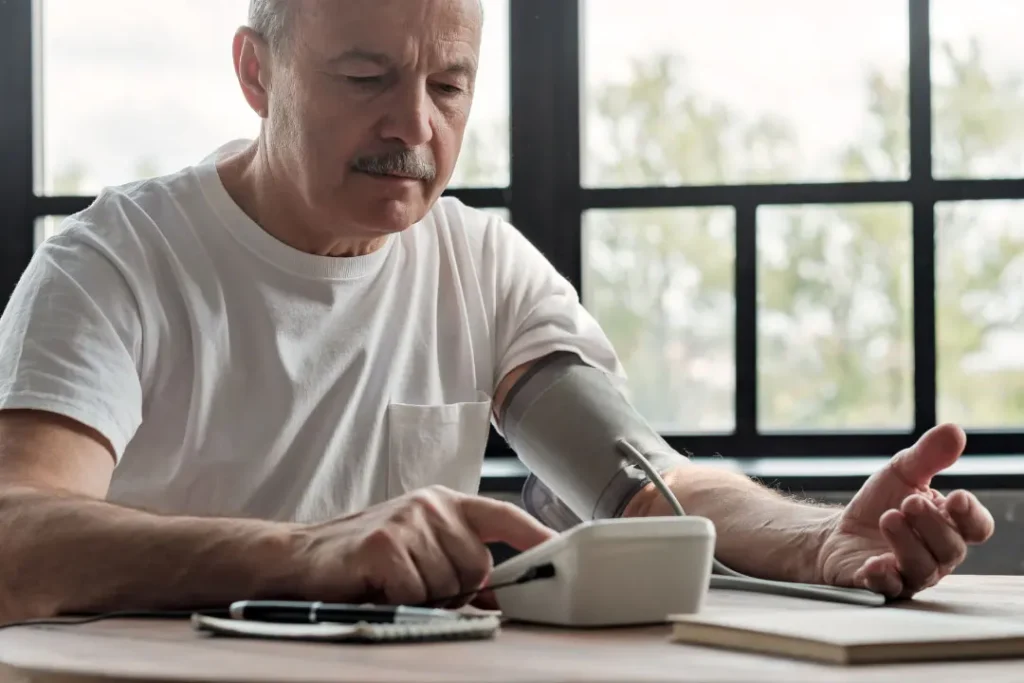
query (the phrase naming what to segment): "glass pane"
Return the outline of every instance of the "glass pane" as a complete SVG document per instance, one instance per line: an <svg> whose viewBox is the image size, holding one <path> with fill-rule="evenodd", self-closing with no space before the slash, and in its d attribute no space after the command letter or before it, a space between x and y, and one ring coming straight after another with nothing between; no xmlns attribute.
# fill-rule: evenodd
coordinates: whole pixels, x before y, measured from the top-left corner
<svg viewBox="0 0 1024 683"><path fill-rule="evenodd" d="M36 219L34 223L34 240L37 247L51 237L59 233L62 228L62 223L67 216L44 216Z"/></svg>
<svg viewBox="0 0 1024 683"><path fill-rule="evenodd" d="M825 3L808 0L722 0L716 3L699 0L587 0L583 5L585 88L582 178L586 186L617 186L899 179L908 178L908 3L889 0L835 0Z"/></svg>
<svg viewBox="0 0 1024 683"><path fill-rule="evenodd" d="M673 209L594 210L584 213L583 244L582 300L610 337L629 375L629 391L639 410L655 428L665 433L730 431L734 426L735 363L734 346L734 215L731 207Z"/></svg>
<svg viewBox="0 0 1024 683"><path fill-rule="evenodd" d="M232 67L231 42L236 28L246 22L249 0L175 0L171 2L138 2L134 0L41 0L41 94L42 168L40 193L48 195L92 195L105 186L175 171L197 162L228 140L258 135L260 120L243 99ZM455 184L505 186L508 181L508 0L485 0L486 17L477 94Z"/></svg>
<svg viewBox="0 0 1024 683"><path fill-rule="evenodd" d="M510 211L508 208L500 207L485 207L480 210L491 212L501 217L504 221L509 222L510 220Z"/></svg>
<svg viewBox="0 0 1024 683"><path fill-rule="evenodd" d="M1024 201L939 202L936 207L937 370L938 418L942 421L953 421L968 427L994 428L1024 426L1024 307Z"/></svg>
<svg viewBox="0 0 1024 683"><path fill-rule="evenodd" d="M509 0L483 0L485 19L475 97L460 156L450 182L449 187L505 187L509 185L510 169L509 137L510 133L509 77L510 73L509 42Z"/></svg>
<svg viewBox="0 0 1024 683"><path fill-rule="evenodd" d="M245 102L234 75L231 56L233 31L247 19L248 0L177 0L168 3L127 0L41 0L42 47L42 193L68 195L97 193L103 186L174 171L199 161L228 140L257 135L260 120Z"/></svg>
<svg viewBox="0 0 1024 683"><path fill-rule="evenodd" d="M935 177L987 178L1024 177L1024 63L1019 42L1021 21L1024 16L1024 0L932 0L933 159Z"/></svg>
<svg viewBox="0 0 1024 683"><path fill-rule="evenodd" d="M760 207L758 214L758 353L759 427L766 430L819 430L911 428L913 423L913 375L911 207L903 204Z"/></svg>

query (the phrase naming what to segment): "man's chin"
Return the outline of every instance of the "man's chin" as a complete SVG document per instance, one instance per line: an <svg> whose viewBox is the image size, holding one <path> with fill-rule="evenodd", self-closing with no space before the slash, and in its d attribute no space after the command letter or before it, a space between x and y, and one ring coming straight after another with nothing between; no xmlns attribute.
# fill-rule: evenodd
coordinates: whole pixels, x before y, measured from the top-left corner
<svg viewBox="0 0 1024 683"><path fill-rule="evenodd" d="M358 201L358 206L354 206L350 202L341 210L346 214L352 216L353 222L361 226L364 230L378 234L391 234L401 232L420 221L429 209L429 205L422 199L407 201L391 199L381 200L372 200L365 198Z"/></svg>
<svg viewBox="0 0 1024 683"><path fill-rule="evenodd" d="M366 174L352 174L329 200L334 209L331 213L338 219L357 225L362 229L377 234L388 234L400 232L421 220L436 200L435 189L432 184L422 181L407 179L379 179Z"/></svg>

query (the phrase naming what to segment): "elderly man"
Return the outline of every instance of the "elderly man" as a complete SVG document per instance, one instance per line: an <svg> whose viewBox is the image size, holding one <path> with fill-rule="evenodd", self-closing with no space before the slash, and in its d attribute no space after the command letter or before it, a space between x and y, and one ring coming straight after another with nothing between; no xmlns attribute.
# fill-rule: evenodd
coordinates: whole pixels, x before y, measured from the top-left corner
<svg viewBox="0 0 1024 683"><path fill-rule="evenodd" d="M472 102L483 15L478 0L252 0L250 23L236 34L232 52L241 93L263 122L258 140L230 143L178 173L107 190L36 253L0 322L0 617L6 619L122 608L193 607L261 597L415 603L483 589L492 566L486 543L501 541L527 549L555 532L517 506L477 496L482 453L492 420L547 487L581 518L671 514L652 484L615 458L614 445L598 440L615 433L645 448L685 509L716 523L718 559L739 571L767 578L860 587L903 598L933 584L963 561L967 545L988 539L994 521L973 495L960 490L945 497L929 487L931 478L959 458L965 435L953 425L935 427L871 478L847 508L827 508L787 499L735 474L697 465L666 447L625 402L616 353L566 281L510 224L441 195L455 164Z"/></svg>

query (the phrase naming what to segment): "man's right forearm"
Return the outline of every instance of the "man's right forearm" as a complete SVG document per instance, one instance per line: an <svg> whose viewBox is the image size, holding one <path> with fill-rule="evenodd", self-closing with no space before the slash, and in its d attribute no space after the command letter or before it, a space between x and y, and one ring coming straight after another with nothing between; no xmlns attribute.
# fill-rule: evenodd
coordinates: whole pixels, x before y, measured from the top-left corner
<svg viewBox="0 0 1024 683"><path fill-rule="evenodd" d="M0 618L2 622L66 613L97 612L127 609L187 609L225 605L236 598L287 597L301 592L294 560L294 536L289 525L256 520L168 517L121 507L90 498L29 488L1 488L0 493L0 548L4 549L0 569Z"/></svg>

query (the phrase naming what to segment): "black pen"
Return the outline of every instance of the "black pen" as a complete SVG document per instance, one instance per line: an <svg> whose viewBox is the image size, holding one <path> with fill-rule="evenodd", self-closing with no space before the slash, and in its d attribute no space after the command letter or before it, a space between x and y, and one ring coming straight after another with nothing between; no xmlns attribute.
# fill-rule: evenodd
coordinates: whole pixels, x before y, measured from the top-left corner
<svg viewBox="0 0 1024 683"><path fill-rule="evenodd" d="M297 601L245 600L232 603L229 612L233 619L283 623L355 623L362 622L385 623L421 623L438 620L452 620L461 618L461 614L448 610L394 605L369 605Z"/></svg>

